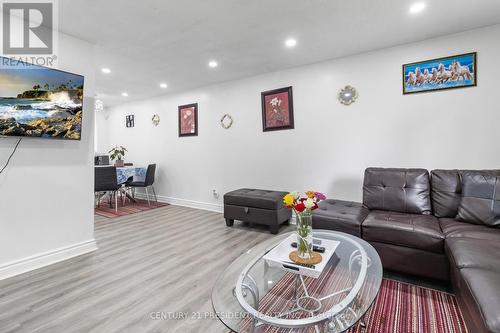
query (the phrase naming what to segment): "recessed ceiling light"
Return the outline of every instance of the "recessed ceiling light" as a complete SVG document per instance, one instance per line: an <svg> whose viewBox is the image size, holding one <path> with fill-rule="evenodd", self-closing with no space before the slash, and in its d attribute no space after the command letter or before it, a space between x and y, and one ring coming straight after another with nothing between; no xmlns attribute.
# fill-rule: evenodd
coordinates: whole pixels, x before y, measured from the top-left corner
<svg viewBox="0 0 500 333"><path fill-rule="evenodd" d="M418 2L411 5L409 10L411 14L416 14L421 12L426 8L426 4L423 2Z"/></svg>
<svg viewBox="0 0 500 333"><path fill-rule="evenodd" d="M291 38L290 38L285 41L285 43L286 47L291 48L296 46L297 42L295 39Z"/></svg>
<svg viewBox="0 0 500 333"><path fill-rule="evenodd" d="M101 69L102 73L108 74L112 72L111 71L109 68L103 68Z"/></svg>
<svg viewBox="0 0 500 333"><path fill-rule="evenodd" d="M212 60L210 61L209 61L208 65L210 66L208 67L214 68L218 67L218 65L217 61L213 60Z"/></svg>
<svg viewBox="0 0 500 333"><path fill-rule="evenodd" d="M122 91L121 96L126 97L128 97L128 93L127 92L123 92Z"/></svg>
<svg viewBox="0 0 500 333"><path fill-rule="evenodd" d="M168 87L167 83L160 83L160 87L164 89L166 89Z"/></svg>

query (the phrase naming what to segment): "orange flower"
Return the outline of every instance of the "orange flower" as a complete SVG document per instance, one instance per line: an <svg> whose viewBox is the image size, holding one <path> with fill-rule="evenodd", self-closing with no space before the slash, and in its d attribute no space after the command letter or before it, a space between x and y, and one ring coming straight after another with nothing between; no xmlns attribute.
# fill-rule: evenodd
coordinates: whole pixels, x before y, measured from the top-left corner
<svg viewBox="0 0 500 333"><path fill-rule="evenodd" d="M311 191L307 191L306 193L307 197L312 199L313 198L315 197L315 192Z"/></svg>

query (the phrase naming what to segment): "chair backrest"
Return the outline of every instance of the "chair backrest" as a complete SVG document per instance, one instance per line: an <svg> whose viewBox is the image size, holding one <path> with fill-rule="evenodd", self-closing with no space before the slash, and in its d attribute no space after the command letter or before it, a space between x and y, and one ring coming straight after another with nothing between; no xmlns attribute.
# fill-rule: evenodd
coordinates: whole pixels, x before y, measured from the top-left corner
<svg viewBox="0 0 500 333"><path fill-rule="evenodd" d="M156 164L149 164L146 173L145 182L145 186L149 186L153 185L154 181L156 166Z"/></svg>
<svg viewBox="0 0 500 333"><path fill-rule="evenodd" d="M120 186L118 183L117 178L116 167L112 166L108 167L95 167L95 192L104 191L113 191L117 190Z"/></svg>

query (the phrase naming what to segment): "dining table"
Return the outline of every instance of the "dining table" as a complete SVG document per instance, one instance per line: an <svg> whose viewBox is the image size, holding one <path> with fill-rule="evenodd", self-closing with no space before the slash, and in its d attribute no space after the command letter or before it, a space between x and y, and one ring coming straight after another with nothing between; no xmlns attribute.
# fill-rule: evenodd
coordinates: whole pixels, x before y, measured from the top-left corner
<svg viewBox="0 0 500 333"><path fill-rule="evenodd" d="M116 167L117 183L120 185L124 185L131 177L133 181L144 181L146 176L147 166L124 166L122 167ZM125 196L127 198L133 202L137 202L135 198L126 191L126 186L121 186L120 190ZM110 167L110 165L103 165L101 166L95 166L98 167Z"/></svg>
<svg viewBox="0 0 500 333"><path fill-rule="evenodd" d="M139 166L126 166L122 167L116 167L117 179L118 184L123 184L132 176L134 181L144 181L146 175L147 167Z"/></svg>
<svg viewBox="0 0 500 333"><path fill-rule="evenodd" d="M133 181L144 181L146 176L147 167L137 166L124 166L122 167L116 167L117 179L118 184L125 184L131 177ZM125 188L122 188L124 195L130 200L135 203L137 202L133 196L128 193Z"/></svg>

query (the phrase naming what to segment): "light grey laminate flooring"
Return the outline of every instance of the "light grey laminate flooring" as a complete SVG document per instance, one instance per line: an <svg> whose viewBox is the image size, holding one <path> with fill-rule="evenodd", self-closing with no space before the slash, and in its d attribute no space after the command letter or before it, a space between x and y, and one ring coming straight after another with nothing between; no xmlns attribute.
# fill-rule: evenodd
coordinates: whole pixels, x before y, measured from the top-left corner
<svg viewBox="0 0 500 333"><path fill-rule="evenodd" d="M207 313L212 312L211 299L211 290L218 276L230 263L247 249L272 236L265 228L252 228L236 223L234 228L226 228L222 214L176 206L169 206L112 220L96 216L95 234L99 249L94 252L21 275L0 282L0 332L49 332L53 333L88 332L224 332L228 331L218 320L209 314L206 319L176 318L176 312ZM282 232L293 227L282 227Z"/></svg>

